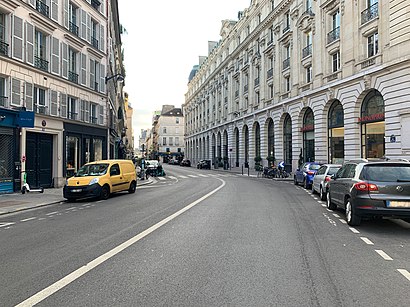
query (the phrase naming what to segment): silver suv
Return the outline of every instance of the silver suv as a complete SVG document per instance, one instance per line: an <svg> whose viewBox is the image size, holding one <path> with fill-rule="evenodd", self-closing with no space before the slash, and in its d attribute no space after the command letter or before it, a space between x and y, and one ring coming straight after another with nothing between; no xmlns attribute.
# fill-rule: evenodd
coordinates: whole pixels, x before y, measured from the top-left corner
<svg viewBox="0 0 410 307"><path fill-rule="evenodd" d="M332 175L331 180L328 184L327 199L327 208L334 210L340 207L346 210L346 219L348 224L352 226L360 224L363 217L380 217L387 216L395 218L403 218L408 221L410 218L410 163L407 161L385 161L371 162L364 159L356 161L349 161L344 164L335 175Z"/></svg>

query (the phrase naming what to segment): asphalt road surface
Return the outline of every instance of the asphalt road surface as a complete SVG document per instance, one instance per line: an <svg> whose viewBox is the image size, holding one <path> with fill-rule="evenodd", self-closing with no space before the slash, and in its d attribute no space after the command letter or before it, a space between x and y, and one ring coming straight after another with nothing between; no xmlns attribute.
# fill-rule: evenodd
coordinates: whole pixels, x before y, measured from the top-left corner
<svg viewBox="0 0 410 307"><path fill-rule="evenodd" d="M105 201L88 200L54 205L0 217L0 223L15 223L0 229L0 306L152 306L410 306L410 224L400 220L364 221L358 229L346 226L343 211L330 212L319 198L290 181L278 181L207 170L165 165L166 177L157 177L155 183L137 188L136 194L120 193Z"/></svg>

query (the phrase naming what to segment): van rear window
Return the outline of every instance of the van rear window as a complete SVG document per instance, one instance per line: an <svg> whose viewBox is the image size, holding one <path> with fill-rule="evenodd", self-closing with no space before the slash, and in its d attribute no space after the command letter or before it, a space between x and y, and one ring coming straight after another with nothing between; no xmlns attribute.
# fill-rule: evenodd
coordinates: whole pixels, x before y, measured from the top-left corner
<svg viewBox="0 0 410 307"><path fill-rule="evenodd" d="M363 171L363 179L371 181L391 182L410 181L410 165L396 164L379 164L375 165L368 165L364 166Z"/></svg>

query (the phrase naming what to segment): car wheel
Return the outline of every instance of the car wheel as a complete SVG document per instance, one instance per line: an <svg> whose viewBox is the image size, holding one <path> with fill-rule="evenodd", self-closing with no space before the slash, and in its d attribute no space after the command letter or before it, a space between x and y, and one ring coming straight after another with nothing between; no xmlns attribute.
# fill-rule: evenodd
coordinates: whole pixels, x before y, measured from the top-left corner
<svg viewBox="0 0 410 307"><path fill-rule="evenodd" d="M135 193L136 189L136 183L134 180L130 185L129 189L128 190L128 191L130 194Z"/></svg>
<svg viewBox="0 0 410 307"><path fill-rule="evenodd" d="M326 201L327 199L326 204L328 209L331 210L336 210L337 207L338 206L331 201L330 193L331 192L327 191L326 196Z"/></svg>
<svg viewBox="0 0 410 307"><path fill-rule="evenodd" d="M103 186L103 187L100 194L100 198L101 200L105 200L109 198L110 192L109 187L107 186Z"/></svg>
<svg viewBox="0 0 410 307"><path fill-rule="evenodd" d="M298 185L298 183L295 175L294 178L294 184L297 185Z"/></svg>
<svg viewBox="0 0 410 307"><path fill-rule="evenodd" d="M326 193L324 192L322 187L321 186L319 191L320 195L320 199L323 201L327 200L326 199Z"/></svg>
<svg viewBox="0 0 410 307"><path fill-rule="evenodd" d="M360 225L361 219L361 217L356 215L354 211L354 209L351 203L350 199L348 199L346 203L346 220L349 226L356 226Z"/></svg>

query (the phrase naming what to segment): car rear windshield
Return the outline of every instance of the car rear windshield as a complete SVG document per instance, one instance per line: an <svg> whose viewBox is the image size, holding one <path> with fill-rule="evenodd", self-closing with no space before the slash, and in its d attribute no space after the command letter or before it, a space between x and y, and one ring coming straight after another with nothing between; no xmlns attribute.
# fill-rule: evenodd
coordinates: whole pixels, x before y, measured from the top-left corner
<svg viewBox="0 0 410 307"><path fill-rule="evenodd" d="M100 176L106 174L109 164L107 163L102 163L100 164L91 164L82 166L77 172L75 176L76 177L96 176Z"/></svg>
<svg viewBox="0 0 410 307"><path fill-rule="evenodd" d="M332 167L330 168L329 169L327 175L331 175L330 176L337 173L337 171L341 168L339 167Z"/></svg>
<svg viewBox="0 0 410 307"><path fill-rule="evenodd" d="M318 170L321 166L322 165L316 164L310 164L309 169L312 170Z"/></svg>
<svg viewBox="0 0 410 307"><path fill-rule="evenodd" d="M396 164L389 164L387 165L383 164L378 165L368 165L364 166L363 171L363 179L371 181L394 182L410 182L410 165Z"/></svg>

